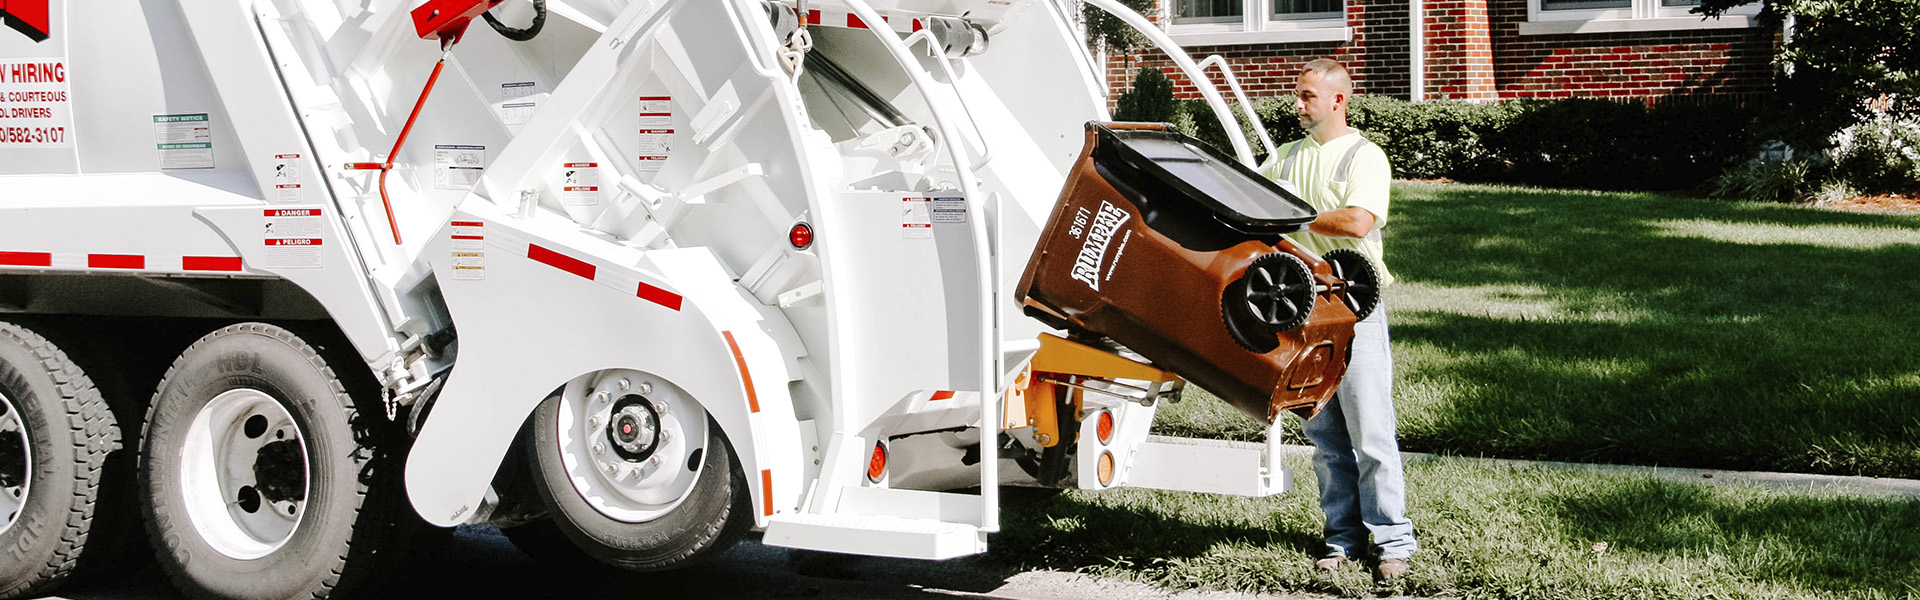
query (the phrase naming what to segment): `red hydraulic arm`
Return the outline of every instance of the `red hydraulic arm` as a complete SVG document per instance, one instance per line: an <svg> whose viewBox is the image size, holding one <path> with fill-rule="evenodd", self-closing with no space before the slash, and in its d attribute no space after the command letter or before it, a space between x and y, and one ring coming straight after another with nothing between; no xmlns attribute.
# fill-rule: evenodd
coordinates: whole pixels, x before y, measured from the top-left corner
<svg viewBox="0 0 1920 600"><path fill-rule="evenodd" d="M442 52L385 161L377 163L371 162L348 163L348 169L381 171L378 184L383 204L396 245L401 244L401 235L389 199L386 184L387 175L393 167L393 162L407 138L432 90L454 45L460 40L470 22L504 0L429 0L411 12L418 36L430 40L436 39L441 42Z"/></svg>

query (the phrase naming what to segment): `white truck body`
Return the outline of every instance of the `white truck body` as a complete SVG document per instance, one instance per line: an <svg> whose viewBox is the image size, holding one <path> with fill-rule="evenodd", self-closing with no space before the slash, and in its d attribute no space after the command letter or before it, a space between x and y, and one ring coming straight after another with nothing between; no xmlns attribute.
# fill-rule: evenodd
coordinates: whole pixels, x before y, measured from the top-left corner
<svg viewBox="0 0 1920 600"><path fill-rule="evenodd" d="M1108 119L1100 72L1073 28L1077 4L1050 0L807 0L798 37L791 0L547 0L544 28L531 42L505 40L476 19L455 45L422 40L410 15L419 0L36 0L48 8L44 38L0 29L0 314L111 316L136 325L145 317L330 323L384 390L387 416L418 423L404 466L405 496L420 519L439 527L501 520L501 468L537 404L558 395L566 475L594 508L617 522L644 523L677 510L698 470L596 459L598 438L567 441L567 418L605 419L604 399L649 389L661 455L698 462L708 415L730 444L753 521L770 545L935 559L979 553L998 524L998 485L1039 485L1014 459L979 460L981 446L1040 452L1022 396L1045 326L1020 314L1011 292L1081 145L1083 123ZM1113 437L1079 435L1068 484L1090 489L1130 486L1266 495L1287 487L1271 441L1265 453L1147 439L1154 401L1171 376L1130 401L1089 391L1075 418L1110 412ZM532 5L514 0L493 11L509 24L528 22ZM877 443L892 454L880 478L867 473ZM18 32L21 0L7 0L8 24ZM392 163L382 191L382 173L352 163ZM431 71L438 80L409 121ZM122 422L130 446L140 427ZM411 128L398 156L385 154ZM1105 452L1113 474L1096 473Z"/></svg>

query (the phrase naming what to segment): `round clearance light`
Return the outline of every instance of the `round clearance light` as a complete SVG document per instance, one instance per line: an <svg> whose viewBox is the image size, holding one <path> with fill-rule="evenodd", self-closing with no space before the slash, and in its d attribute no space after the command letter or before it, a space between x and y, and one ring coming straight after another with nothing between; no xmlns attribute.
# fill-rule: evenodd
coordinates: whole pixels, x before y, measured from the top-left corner
<svg viewBox="0 0 1920 600"><path fill-rule="evenodd" d="M1115 468L1115 460L1111 452L1102 452L1097 462L1097 476L1101 486L1106 487L1112 485Z"/></svg>
<svg viewBox="0 0 1920 600"><path fill-rule="evenodd" d="M797 249L806 249L814 242L814 233L810 225L804 222L793 224L789 232L789 241L792 246Z"/></svg>
<svg viewBox="0 0 1920 600"><path fill-rule="evenodd" d="M1111 443L1115 427L1114 418L1111 411L1101 410L1096 418L1096 433L1099 441L1102 445Z"/></svg>
<svg viewBox="0 0 1920 600"><path fill-rule="evenodd" d="M883 442L876 442L873 448L867 471L867 476L871 482L878 483L885 476L888 456L888 450Z"/></svg>

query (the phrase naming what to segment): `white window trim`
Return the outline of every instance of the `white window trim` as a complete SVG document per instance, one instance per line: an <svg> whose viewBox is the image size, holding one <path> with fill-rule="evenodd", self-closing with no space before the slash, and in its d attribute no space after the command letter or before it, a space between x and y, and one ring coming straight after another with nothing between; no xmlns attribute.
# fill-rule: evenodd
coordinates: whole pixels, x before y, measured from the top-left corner
<svg viewBox="0 0 1920 600"><path fill-rule="evenodd" d="M1706 18L1689 12L1693 7L1664 7L1660 0L1632 0L1630 8L1549 10L1542 9L1542 0L1528 0L1528 19L1518 27L1521 35L1720 29L1747 28L1758 24L1752 17L1761 11L1761 2L1753 2L1732 8L1719 18Z"/></svg>
<svg viewBox="0 0 1920 600"><path fill-rule="evenodd" d="M1174 23L1171 2L1167 3L1167 34L1179 45L1188 47L1197 46L1307 42L1352 41L1352 29L1346 25L1345 4L1354 0L1342 0L1342 9L1338 17L1314 19L1277 19L1272 17L1272 0L1245 0L1242 18L1239 22L1213 23Z"/></svg>

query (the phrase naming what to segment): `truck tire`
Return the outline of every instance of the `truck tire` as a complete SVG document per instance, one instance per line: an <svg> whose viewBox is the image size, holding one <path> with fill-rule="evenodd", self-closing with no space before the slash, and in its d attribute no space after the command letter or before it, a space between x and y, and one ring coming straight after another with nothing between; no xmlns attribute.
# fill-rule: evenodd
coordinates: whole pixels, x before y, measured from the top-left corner
<svg viewBox="0 0 1920 600"><path fill-rule="evenodd" d="M536 473L534 482L557 527L581 550L603 563L630 571L660 571L691 565L724 551L751 526L747 484L720 429L700 407L668 384L653 393L616 394L597 401L583 385L569 385L566 391L542 402L534 413L529 450ZM625 424L610 417L585 428L589 416L619 413L639 402L655 403L672 409L655 413L661 431L680 431L685 438L677 445L662 440L649 456L609 447L592 450L594 443L608 444L596 436ZM639 466L658 460L655 470L642 472ZM587 429L596 430L595 439L580 439ZM605 476L608 465L622 473L612 477ZM586 404L594 402L605 405L595 410ZM685 440L698 440L700 445L686 444Z"/></svg>
<svg viewBox="0 0 1920 600"><path fill-rule="evenodd" d="M106 456L118 447L119 435L113 416L88 377L57 348L37 334L10 323L0 322L0 598L34 597L65 581L76 566L88 538Z"/></svg>
<svg viewBox="0 0 1920 600"><path fill-rule="evenodd" d="M342 381L314 347L286 329L261 323L243 323L219 329L190 345L168 369L149 407L143 436L138 486L156 558L175 585L190 597L245 599L321 598L346 590L371 575L378 559L397 560L379 552L394 532L397 491L380 484L398 463L374 447L379 415L360 411Z"/></svg>

